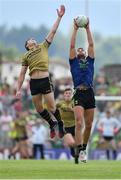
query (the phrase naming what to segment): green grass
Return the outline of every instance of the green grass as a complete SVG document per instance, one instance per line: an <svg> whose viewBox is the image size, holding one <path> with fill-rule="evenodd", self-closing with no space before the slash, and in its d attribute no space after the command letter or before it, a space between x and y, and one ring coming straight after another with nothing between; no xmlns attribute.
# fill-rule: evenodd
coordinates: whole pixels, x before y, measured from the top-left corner
<svg viewBox="0 0 121 180"><path fill-rule="evenodd" d="M121 179L121 161L88 161L88 163L81 163L77 165L72 162L74 161L54 160L1 160L0 163L0 179Z"/></svg>

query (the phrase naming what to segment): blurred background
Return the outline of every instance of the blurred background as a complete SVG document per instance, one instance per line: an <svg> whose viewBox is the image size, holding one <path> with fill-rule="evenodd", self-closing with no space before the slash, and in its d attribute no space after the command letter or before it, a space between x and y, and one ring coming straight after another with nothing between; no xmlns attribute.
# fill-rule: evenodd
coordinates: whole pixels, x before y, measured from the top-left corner
<svg viewBox="0 0 121 180"><path fill-rule="evenodd" d="M49 159L71 159L70 153L68 149L64 147L63 142L64 141L57 138L52 141L49 137L49 133L48 126L38 117L32 104L30 91L29 88L29 78L28 74L22 88L23 94L22 98L19 102L15 97L17 79L21 68L21 55L25 52L24 45L26 40L30 37L34 37L39 42L43 41L57 17L56 10L61 4L64 4L66 8L66 12L61 22L54 40L49 50L50 60L50 74L54 84L55 92L55 98L57 102L64 97L62 95L65 87L73 87L68 61L70 36L72 31L73 18L80 14L84 14L90 18L90 24L94 37L96 56L95 67L94 88L97 101L96 100L97 107L88 149L88 155L89 159L109 159L106 152L110 149L110 158L113 159L121 160L121 130L120 130L114 134L115 145L104 142L98 127L99 122L105 115L107 109L111 110L111 115L121 124L121 22L121 0L17 0L0 0L0 159L8 159L10 152L13 152L13 158L33 158L33 148L34 142L32 141L33 133L45 134L40 144L44 144L44 158ZM85 31L80 29L77 40L77 47L87 48ZM34 157L36 159L43 158L43 154L39 155L39 151ZM19 138L24 136L28 136L27 140L19 141ZM35 131L35 126L43 128L36 132ZM116 157L113 156L113 151L116 151Z"/></svg>

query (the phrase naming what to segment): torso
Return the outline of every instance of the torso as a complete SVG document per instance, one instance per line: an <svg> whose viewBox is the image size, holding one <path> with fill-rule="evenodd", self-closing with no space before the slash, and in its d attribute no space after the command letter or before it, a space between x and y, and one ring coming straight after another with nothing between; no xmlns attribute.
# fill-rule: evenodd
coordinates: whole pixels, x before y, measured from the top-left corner
<svg viewBox="0 0 121 180"><path fill-rule="evenodd" d="M103 131L103 135L106 136L114 136L115 120L114 118L110 118L110 119L105 118L103 119L102 120L102 125L104 130Z"/></svg>
<svg viewBox="0 0 121 180"><path fill-rule="evenodd" d="M71 109L72 107L72 102L70 101L71 102L67 102L63 100L64 101L59 102L58 104L61 115L61 117L64 122L65 127L71 127L75 125L75 123L74 112L66 110L66 108L70 107Z"/></svg>
<svg viewBox="0 0 121 180"><path fill-rule="evenodd" d="M24 66L28 66L29 68L29 74L32 79L37 79L47 77L49 76L48 69L48 50L49 44L45 41L44 41L35 48L30 50L26 53L24 55L22 59L22 65Z"/></svg>
<svg viewBox="0 0 121 180"><path fill-rule="evenodd" d="M34 70L36 71L33 71L31 75L30 74L31 79L39 79L47 77L49 77L49 72L47 70L46 72L38 70Z"/></svg>
<svg viewBox="0 0 121 180"><path fill-rule="evenodd" d="M79 60L76 56L74 59L70 60L71 71L74 84L75 89L76 88L81 85L84 85L90 87L94 86L93 85L93 81L94 69L94 59L88 56L87 57L83 62L83 60Z"/></svg>

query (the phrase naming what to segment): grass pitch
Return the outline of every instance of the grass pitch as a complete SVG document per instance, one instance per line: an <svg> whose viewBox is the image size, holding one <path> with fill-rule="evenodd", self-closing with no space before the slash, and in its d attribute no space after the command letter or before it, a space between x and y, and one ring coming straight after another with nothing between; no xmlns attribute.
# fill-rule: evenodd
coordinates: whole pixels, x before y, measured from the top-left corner
<svg viewBox="0 0 121 180"><path fill-rule="evenodd" d="M88 161L88 163L84 163L76 164L75 165L73 161L61 160L0 160L0 179L121 179L121 161Z"/></svg>

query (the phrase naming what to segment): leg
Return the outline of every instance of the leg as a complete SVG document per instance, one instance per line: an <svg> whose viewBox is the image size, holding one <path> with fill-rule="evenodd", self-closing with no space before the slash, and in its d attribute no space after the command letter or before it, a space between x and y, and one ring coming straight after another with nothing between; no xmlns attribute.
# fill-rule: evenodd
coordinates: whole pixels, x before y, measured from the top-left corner
<svg viewBox="0 0 121 180"><path fill-rule="evenodd" d="M20 143L20 150L22 159L28 159L29 157L28 148L27 141L25 140L21 140Z"/></svg>
<svg viewBox="0 0 121 180"><path fill-rule="evenodd" d="M110 149L106 149L106 154L108 161L110 158Z"/></svg>
<svg viewBox="0 0 121 180"><path fill-rule="evenodd" d="M74 108L75 120L75 141L77 146L82 144L83 142L83 137L82 133L83 129L84 125L83 127L84 123L84 111L83 107L79 106L75 106Z"/></svg>
<svg viewBox="0 0 121 180"><path fill-rule="evenodd" d="M117 146L116 147L116 142L113 138L113 141L112 139L110 143L113 150L113 159L116 160L117 156L117 150L116 152Z"/></svg>
<svg viewBox="0 0 121 180"><path fill-rule="evenodd" d="M51 132L50 133L51 138L53 138L55 136L54 127L56 124L52 119L49 113L46 109L43 109L42 102L42 95L38 94L40 95L34 95L32 98L34 104L37 111L43 119L44 119L49 123Z"/></svg>
<svg viewBox="0 0 121 180"><path fill-rule="evenodd" d="M45 145L41 144L38 146L40 147L41 159L45 159L44 156L44 146Z"/></svg>
<svg viewBox="0 0 121 180"><path fill-rule="evenodd" d="M68 146L70 147L70 151L73 158L74 156L75 164L78 164L79 163L78 158L79 154L78 156L78 152L76 152L77 148L75 144L75 126L71 126L73 127L67 127L65 128L66 132L66 135L64 136L64 140L67 140L63 142L65 143L63 144L68 144Z"/></svg>
<svg viewBox="0 0 121 180"><path fill-rule="evenodd" d="M75 106L74 108L75 122L75 140L76 144L75 151L75 164L76 164L80 163L78 161L79 154L83 147L82 145L83 143L83 135L84 121L84 111L83 107L79 106Z"/></svg>
<svg viewBox="0 0 121 180"><path fill-rule="evenodd" d="M94 116L94 109L88 109L84 111L86 112L84 114L85 122L85 127L83 139L83 147L85 151L86 149L86 147L90 136L92 125L93 120Z"/></svg>
<svg viewBox="0 0 121 180"><path fill-rule="evenodd" d="M37 156L37 145L35 144L33 144L33 156L35 160Z"/></svg>
<svg viewBox="0 0 121 180"><path fill-rule="evenodd" d="M106 154L107 160L110 160L110 141L105 138L107 137L104 137L104 143L106 143Z"/></svg>
<svg viewBox="0 0 121 180"><path fill-rule="evenodd" d="M70 133L66 133L64 136L64 146L68 147L72 147L75 146L75 141L73 137Z"/></svg>
<svg viewBox="0 0 121 180"><path fill-rule="evenodd" d="M15 155L19 150L19 142L17 142L15 146L12 148L11 152L8 157L10 160L11 156L13 156L15 160Z"/></svg>
<svg viewBox="0 0 121 180"><path fill-rule="evenodd" d="M86 163L87 159L86 151L86 147L88 142L91 131L92 124L94 115L94 109L87 109L89 110L85 110L84 113L85 127L83 135L83 144L80 150L79 157L80 161Z"/></svg>
<svg viewBox="0 0 121 180"><path fill-rule="evenodd" d="M52 92L50 93L42 95L44 96L45 103L46 101L47 108L50 112L54 113L56 110L56 106L54 98L54 93Z"/></svg>
<svg viewBox="0 0 121 180"><path fill-rule="evenodd" d="M42 96L43 95L40 94L32 96L32 101L35 107L37 112L42 112L43 111L42 100Z"/></svg>
<svg viewBox="0 0 121 180"><path fill-rule="evenodd" d="M44 96L48 109L53 115L56 119L58 123L59 131L59 137L62 138L63 137L65 133L63 121L61 119L60 113L58 109L56 109L56 106L54 98L54 93L52 92L50 93L44 95Z"/></svg>

